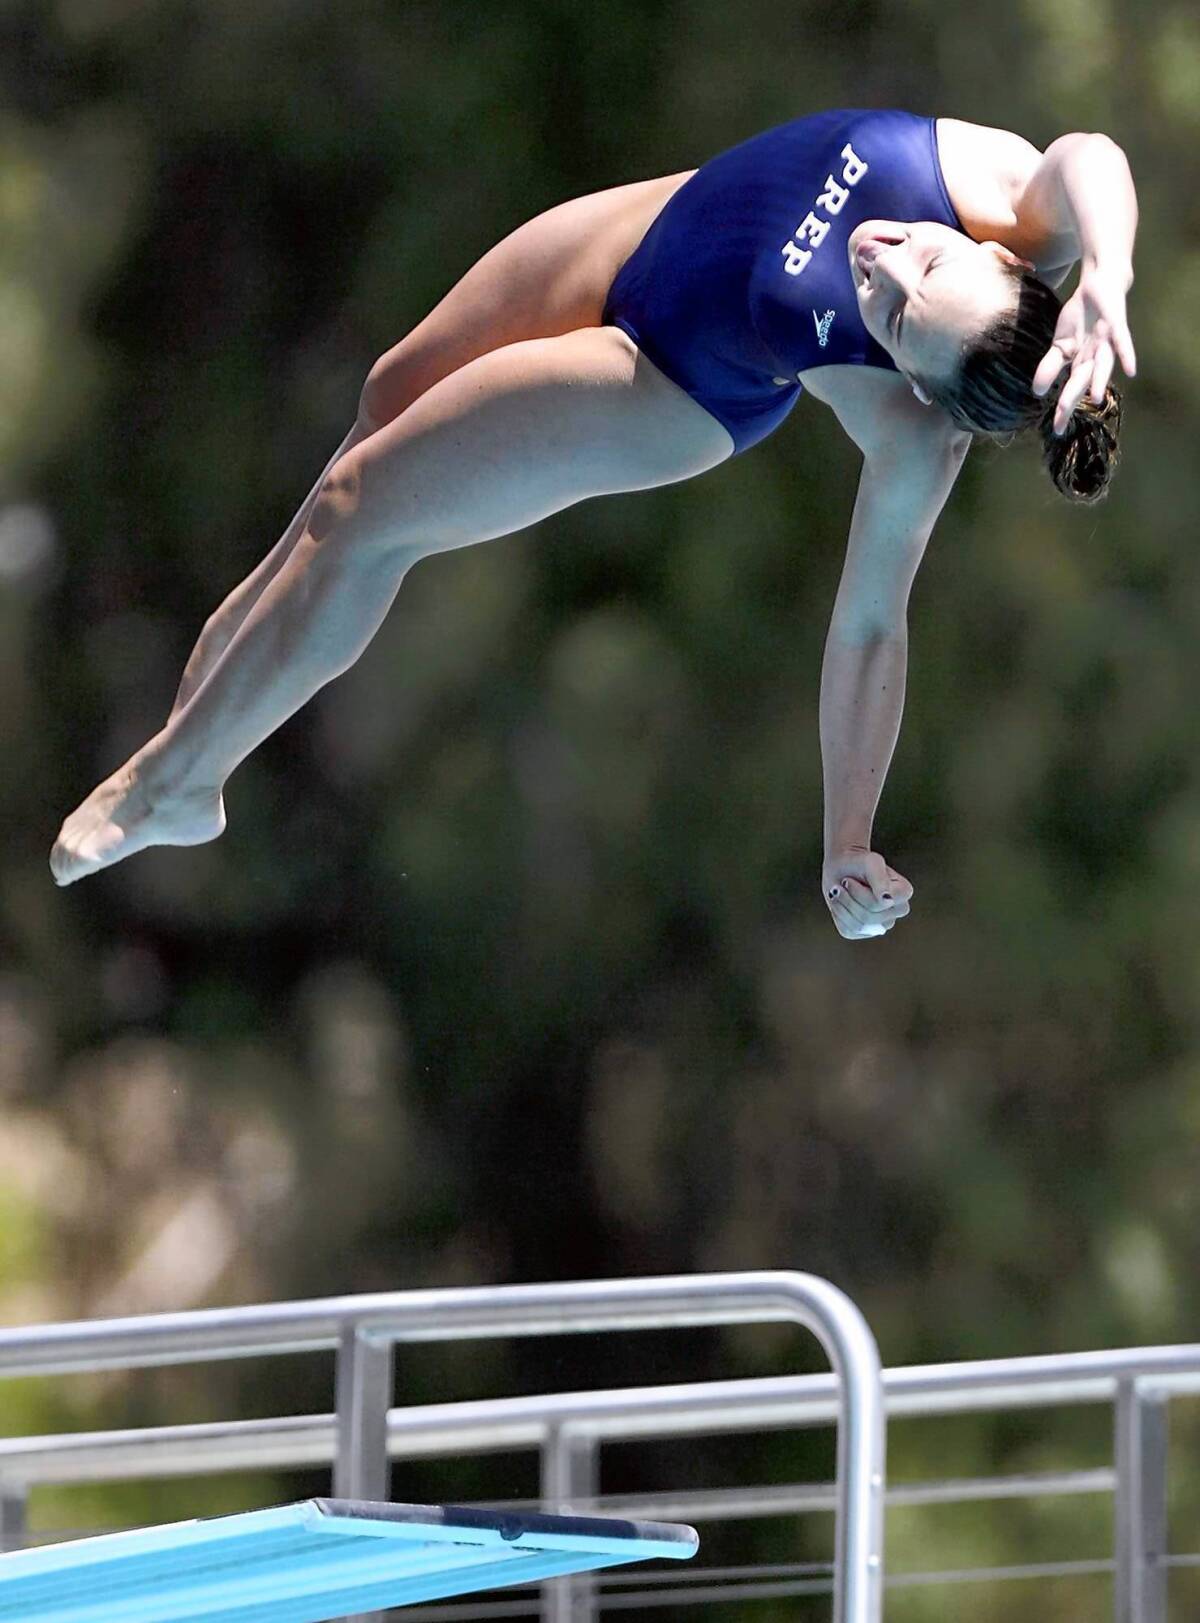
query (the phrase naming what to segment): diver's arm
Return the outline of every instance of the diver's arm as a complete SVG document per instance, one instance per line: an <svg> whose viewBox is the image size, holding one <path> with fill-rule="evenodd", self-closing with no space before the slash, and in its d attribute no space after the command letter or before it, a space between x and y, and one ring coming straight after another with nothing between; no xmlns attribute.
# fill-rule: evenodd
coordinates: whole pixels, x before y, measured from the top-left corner
<svg viewBox="0 0 1200 1623"><path fill-rule="evenodd" d="M1037 233L1046 244L1044 258L1057 266L1081 260L1083 272L1098 268L1124 283L1125 292L1133 282L1132 258L1138 218L1136 193L1127 157L1119 145L1103 132L1075 132L1059 137L1048 146L1014 203L1021 234Z"/></svg>
<svg viewBox="0 0 1200 1623"><path fill-rule="evenodd" d="M1053 236L1057 258L1062 246L1081 261L1080 284L1063 306L1052 343L1035 371L1033 393L1043 396L1066 373L1053 418L1055 432L1065 433L1071 416L1086 394L1096 406L1102 403L1117 358L1128 377L1136 375L1136 358L1126 312L1126 296L1133 282L1132 256L1138 216L1136 195L1126 155L1106 134L1076 133L1051 142L1017 203L1018 220L1029 227L1035 225Z"/></svg>
<svg viewBox="0 0 1200 1623"><path fill-rule="evenodd" d="M903 707L907 660L907 606L910 589L930 534L961 467L971 437L957 432L940 413L918 432L911 429L884 442L865 458L850 530L847 553L826 642L821 681L820 724L825 800L824 896L839 933L850 939L883 934L908 912L912 886L871 849L873 820L898 735Z"/></svg>

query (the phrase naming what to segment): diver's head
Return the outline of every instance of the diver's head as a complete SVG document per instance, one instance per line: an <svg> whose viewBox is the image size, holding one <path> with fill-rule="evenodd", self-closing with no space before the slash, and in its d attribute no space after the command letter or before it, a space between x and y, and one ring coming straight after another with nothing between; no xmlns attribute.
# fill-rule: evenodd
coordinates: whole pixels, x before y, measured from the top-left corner
<svg viewBox="0 0 1200 1623"><path fill-rule="evenodd" d="M1104 494L1117 461L1122 396L1110 383L1099 407L1085 397L1074 410L1064 436L1055 435L1052 426L1058 390L1041 399L1031 391L1034 374L1053 341L1061 306L1056 294L1034 274L1033 267L996 241L978 243L961 232L935 222L901 222L866 220L851 233L848 249L862 321L926 403L943 408L957 425L979 435L1008 437L1020 430L1037 428L1043 443L1043 459L1059 491L1075 500L1094 501Z"/></svg>

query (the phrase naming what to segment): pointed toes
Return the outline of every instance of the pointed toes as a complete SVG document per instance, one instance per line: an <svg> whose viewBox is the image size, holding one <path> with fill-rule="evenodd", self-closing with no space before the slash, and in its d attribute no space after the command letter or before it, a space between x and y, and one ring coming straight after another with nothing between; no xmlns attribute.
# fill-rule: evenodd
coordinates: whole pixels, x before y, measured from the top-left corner
<svg viewBox="0 0 1200 1623"><path fill-rule="evenodd" d="M74 882L79 876L79 864L77 858L60 837L56 842L50 854L49 863L52 876L55 884L60 887L64 887Z"/></svg>

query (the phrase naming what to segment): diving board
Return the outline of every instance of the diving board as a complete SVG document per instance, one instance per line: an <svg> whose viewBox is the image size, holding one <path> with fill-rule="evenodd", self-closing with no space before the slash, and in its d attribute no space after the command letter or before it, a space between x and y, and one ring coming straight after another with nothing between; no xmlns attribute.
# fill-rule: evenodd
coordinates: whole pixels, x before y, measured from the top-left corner
<svg viewBox="0 0 1200 1623"><path fill-rule="evenodd" d="M604 1518L502 1513L455 1506L399 1505L318 1498L282 1507L109 1534L0 1555L0 1619L23 1623L175 1623L204 1619L212 1623L310 1623L507 1585L528 1583L657 1557L688 1559L697 1551L698 1537L692 1527Z"/></svg>

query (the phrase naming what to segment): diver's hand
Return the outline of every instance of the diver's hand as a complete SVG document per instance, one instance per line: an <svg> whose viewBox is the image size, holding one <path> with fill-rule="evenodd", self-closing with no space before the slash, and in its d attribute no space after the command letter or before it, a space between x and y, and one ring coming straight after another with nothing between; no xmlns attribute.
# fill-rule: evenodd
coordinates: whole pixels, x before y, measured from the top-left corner
<svg viewBox="0 0 1200 1623"><path fill-rule="evenodd" d="M1083 268L1078 288L1062 307L1051 347L1042 359L1032 381L1033 394L1043 397L1062 375L1066 374L1053 419L1054 432L1061 434L1086 392L1097 406L1102 403L1116 358L1129 378L1136 374L1136 358L1126 315L1126 296L1133 279L1129 268L1111 269L1096 265Z"/></svg>
<svg viewBox="0 0 1200 1623"><path fill-rule="evenodd" d="M909 915L913 886L902 876L889 867L879 854L859 848L827 854L823 869L822 884L827 905L838 931L844 938L853 940L884 935L892 929L897 920Z"/></svg>

